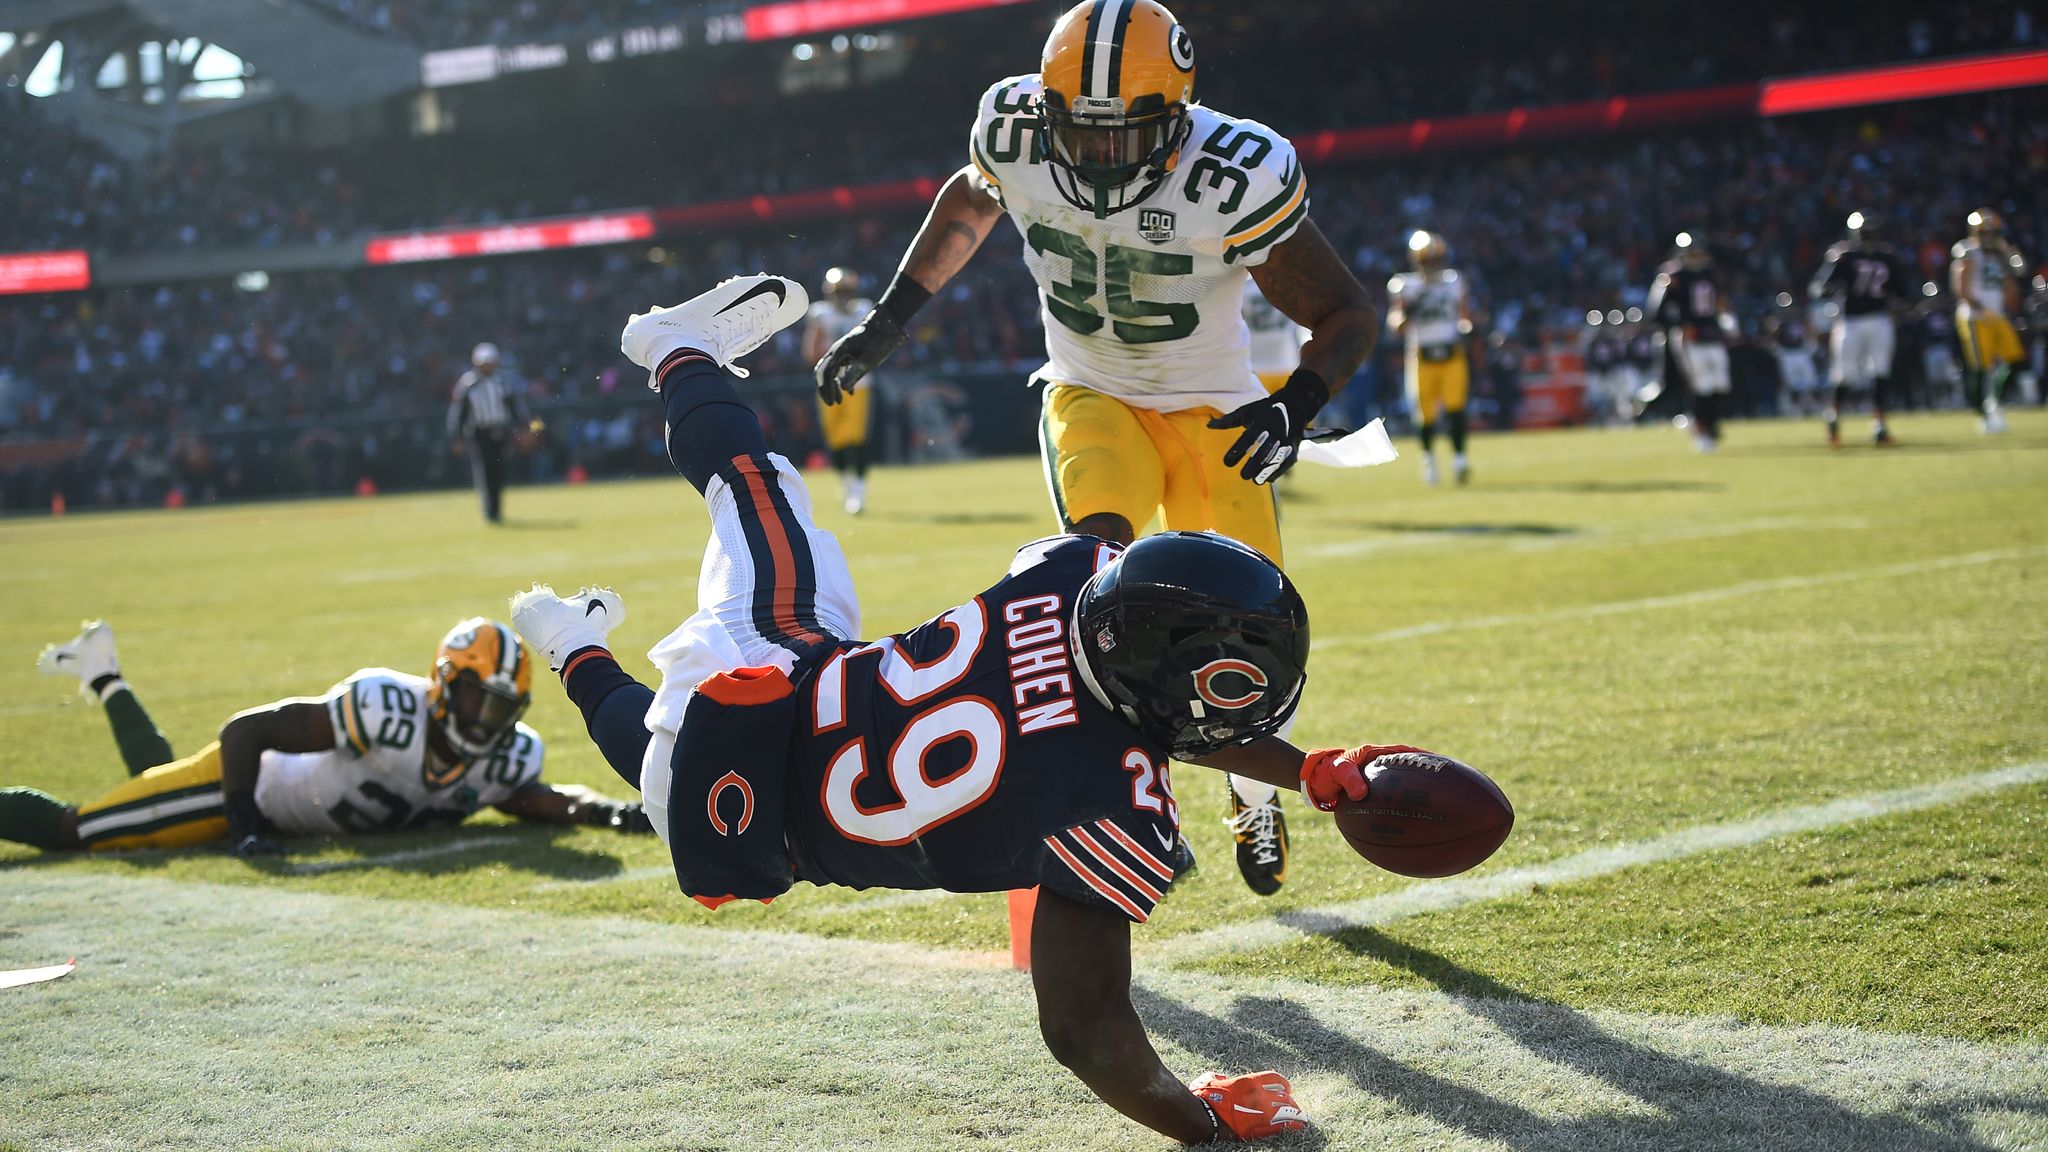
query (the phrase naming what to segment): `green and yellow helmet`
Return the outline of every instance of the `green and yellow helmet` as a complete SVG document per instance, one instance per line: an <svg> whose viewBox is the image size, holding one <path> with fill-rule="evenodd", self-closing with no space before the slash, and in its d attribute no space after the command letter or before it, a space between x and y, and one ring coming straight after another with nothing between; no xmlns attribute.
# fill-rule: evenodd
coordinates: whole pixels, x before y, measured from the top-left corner
<svg viewBox="0 0 2048 1152"><path fill-rule="evenodd" d="M1087 0L1063 14L1047 40L1041 59L1038 145L1063 198L1101 218L1139 203L1172 167L1189 127L1187 108L1194 96L1195 63L1191 38L1172 14L1157 0Z"/></svg>

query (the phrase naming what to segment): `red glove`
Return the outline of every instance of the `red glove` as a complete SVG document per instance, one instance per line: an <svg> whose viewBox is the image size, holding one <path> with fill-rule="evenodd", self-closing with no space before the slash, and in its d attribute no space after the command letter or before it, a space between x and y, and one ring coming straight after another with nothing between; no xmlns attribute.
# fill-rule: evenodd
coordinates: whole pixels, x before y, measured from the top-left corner
<svg viewBox="0 0 2048 1152"><path fill-rule="evenodd" d="M1276 1071L1270 1070L1226 1078L1218 1072L1205 1072L1189 1085L1194 1094L1210 1108L1221 1129L1227 1129L1240 1141L1255 1141L1287 1131L1301 1130L1307 1126L1307 1118L1293 1099L1289 1082Z"/></svg>
<svg viewBox="0 0 2048 1152"><path fill-rule="evenodd" d="M1382 755L1403 752L1421 752L1425 750L1403 745L1382 746L1364 745L1351 750L1327 749L1312 751L1306 755L1300 774L1303 794L1315 808L1325 812L1334 811L1344 799L1364 800L1368 792L1368 784L1363 774L1363 768Z"/></svg>

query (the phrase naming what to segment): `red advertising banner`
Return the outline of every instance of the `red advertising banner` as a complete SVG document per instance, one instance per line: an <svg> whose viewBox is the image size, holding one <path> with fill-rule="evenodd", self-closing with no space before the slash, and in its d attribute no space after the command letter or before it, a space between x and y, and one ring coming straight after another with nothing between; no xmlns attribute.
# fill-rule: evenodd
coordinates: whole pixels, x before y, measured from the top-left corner
<svg viewBox="0 0 2048 1152"><path fill-rule="evenodd" d="M1019 3L1025 0L786 0L747 8L743 14L747 41L785 39L844 29L869 26Z"/></svg>
<svg viewBox="0 0 2048 1152"><path fill-rule="evenodd" d="M1756 109L1765 117L2026 87L2048 84L2048 51L2024 51L1985 56L1766 80Z"/></svg>
<svg viewBox="0 0 2048 1152"><path fill-rule="evenodd" d="M26 253L0 254L0 295L82 291L91 284L89 256L83 249Z"/></svg>
<svg viewBox="0 0 2048 1152"><path fill-rule="evenodd" d="M459 227L372 236L365 246L365 262L371 265L386 265L614 244L651 239L655 230L654 214L648 210L638 209L574 217L524 221L484 227Z"/></svg>

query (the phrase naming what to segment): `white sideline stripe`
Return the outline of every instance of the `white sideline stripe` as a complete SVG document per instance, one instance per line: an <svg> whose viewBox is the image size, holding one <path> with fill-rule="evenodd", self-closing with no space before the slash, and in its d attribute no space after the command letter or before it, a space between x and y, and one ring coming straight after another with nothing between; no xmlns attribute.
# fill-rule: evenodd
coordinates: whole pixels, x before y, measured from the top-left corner
<svg viewBox="0 0 2048 1152"><path fill-rule="evenodd" d="M1902 812L1949 805L1997 791L2048 780L2048 761L2040 761L1902 789L1847 797L1821 804L1786 809L1750 819L1690 827L1646 840L1593 849L1555 861L1476 876L1421 883L1357 901L1283 913L1270 919L1212 929L1164 941L1143 953L1149 961L1169 964L1288 943L1304 936L1384 924L1412 917L1520 895L1539 885L1554 885L1596 878L1638 866L1672 861L1804 832L1816 831Z"/></svg>
<svg viewBox="0 0 2048 1152"><path fill-rule="evenodd" d="M487 835L429 847L335 861L317 861L287 865L282 871L300 875L317 874L360 868L368 868L411 862L515 843L519 837L507 835Z"/></svg>
<svg viewBox="0 0 2048 1152"><path fill-rule="evenodd" d="M1431 622L1373 633L1334 637L1314 642L1313 651L1356 647L1446 633L1528 624L1593 618L1692 605L1771 592L1793 590L1871 579L1881 579L1975 566L2048 554L2048 546L1987 551L1878 567L1745 582L1672 595L1581 605L1539 612Z"/></svg>

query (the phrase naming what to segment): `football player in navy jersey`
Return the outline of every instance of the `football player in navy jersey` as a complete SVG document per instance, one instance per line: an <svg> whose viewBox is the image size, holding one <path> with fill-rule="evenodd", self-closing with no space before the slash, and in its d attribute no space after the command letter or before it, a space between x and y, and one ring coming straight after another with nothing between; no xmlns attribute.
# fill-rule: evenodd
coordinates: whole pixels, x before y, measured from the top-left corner
<svg viewBox="0 0 2048 1152"><path fill-rule="evenodd" d="M1894 443L1887 426L1885 410L1896 347L1894 309L1912 304L1918 292L1907 264L1883 238L1881 223L1874 214L1858 211L1848 218L1845 239L1828 249L1825 260L1809 286L1809 296L1816 301L1839 297L1839 316L1831 337L1830 397L1826 411L1826 440L1831 447L1840 447L1840 413L1850 389L1868 390L1872 398L1874 444L1887 447Z"/></svg>
<svg viewBox="0 0 2048 1152"><path fill-rule="evenodd" d="M604 645L625 607L610 589L588 588L566 599L539 585L513 599L513 623L556 670L609 764L638 789L686 894L713 908L731 899L773 899L797 882L979 892L1039 887L1031 942L1042 1035L1055 1057L1122 1114L1186 1143L1258 1138L1305 1126L1286 1079L1273 1071L1181 1081L1159 1060L1130 1002L1130 925L1144 922L1177 876L1183 858L1170 758L1297 788L1323 810L1367 791L1361 768L1379 749L1300 751L1275 736L1299 702L1309 648L1306 609L1287 577L1258 551L1211 533L1166 532L1124 547L1087 535L1056 536L1026 545L993 586L912 630L863 643L850 573L835 538L812 523L810 493L788 461L772 454L724 368L806 314L805 292L795 281L766 275L736 278L687 303L633 317L621 345L665 402L670 459L707 501L713 529L701 567L698 610L649 653L663 675L656 689L627 675Z"/></svg>

